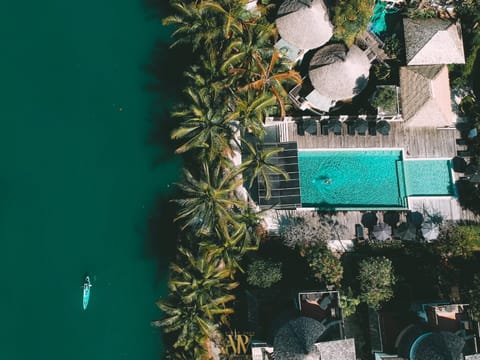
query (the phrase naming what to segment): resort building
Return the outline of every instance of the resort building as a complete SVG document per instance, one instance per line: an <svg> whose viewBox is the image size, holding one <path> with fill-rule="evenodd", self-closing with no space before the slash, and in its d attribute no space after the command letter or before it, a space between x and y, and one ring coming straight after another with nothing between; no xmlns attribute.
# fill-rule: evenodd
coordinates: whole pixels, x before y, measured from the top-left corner
<svg viewBox="0 0 480 360"><path fill-rule="evenodd" d="M469 304L452 304L448 302L437 301L430 303L413 303L408 313L397 313L385 311L378 312L370 311L370 334L373 352L376 360L396 359L401 360L428 360L447 355L452 359L479 359L479 323L472 318Z"/></svg>
<svg viewBox="0 0 480 360"><path fill-rule="evenodd" d="M403 21L405 42L406 62L408 66L415 65L454 64L464 64L465 60L463 48L463 43L460 23L438 18L422 19L413 19L405 18Z"/></svg>
<svg viewBox="0 0 480 360"><path fill-rule="evenodd" d="M304 53L309 50L318 48L327 43L333 34L333 27L329 20L328 11L323 0L285 0L279 7L276 20L276 25L281 39L276 45L280 52L292 61L296 62L302 58Z"/></svg>
<svg viewBox="0 0 480 360"><path fill-rule="evenodd" d="M448 69L446 65L432 65L430 66L408 66L400 68L400 93L402 108L402 115L407 127L446 127L451 126L455 123L456 115L452 112L451 103L451 97L448 73Z"/></svg>
<svg viewBox="0 0 480 360"><path fill-rule="evenodd" d="M339 101L348 101L360 93L367 85L369 76L370 62L365 52L355 45L348 49L342 44L332 44L323 47L317 50L310 61L309 66L308 77L301 86L296 87L291 91L290 95L295 104L302 110L310 109L322 112L328 112Z"/></svg>
<svg viewBox="0 0 480 360"><path fill-rule="evenodd" d="M351 338L345 338L343 326L343 320L339 301L340 297L338 291L304 291L297 294L296 302L298 313L297 317L281 322L274 332L273 337L273 345L257 341L252 341L252 360L267 360L271 359L282 360L356 360L355 340Z"/></svg>

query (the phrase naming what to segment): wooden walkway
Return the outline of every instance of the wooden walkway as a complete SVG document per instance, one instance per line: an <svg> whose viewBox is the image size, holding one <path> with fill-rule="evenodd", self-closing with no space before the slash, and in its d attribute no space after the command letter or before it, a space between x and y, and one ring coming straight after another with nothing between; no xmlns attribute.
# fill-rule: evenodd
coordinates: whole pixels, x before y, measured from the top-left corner
<svg viewBox="0 0 480 360"><path fill-rule="evenodd" d="M278 125L282 127L287 127L287 132L281 140L296 141L299 149L311 149L358 148L362 149L369 148L403 148L405 151L404 156L407 158L453 158L456 154L456 144L455 139L460 138L460 134L456 128L409 128L405 127L403 121L390 122L391 127L389 135L369 135L347 134L347 125L342 122L342 135L336 135L332 133L326 135L321 135L320 125L317 121L317 135L313 135L306 133L303 135L298 135L297 130L297 125L294 121Z"/></svg>

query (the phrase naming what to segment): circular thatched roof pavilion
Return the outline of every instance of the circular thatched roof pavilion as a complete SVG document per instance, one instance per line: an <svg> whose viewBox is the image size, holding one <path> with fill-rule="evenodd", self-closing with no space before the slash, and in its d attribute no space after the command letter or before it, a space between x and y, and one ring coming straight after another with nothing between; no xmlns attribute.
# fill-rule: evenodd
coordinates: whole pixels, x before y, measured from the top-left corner
<svg viewBox="0 0 480 360"><path fill-rule="evenodd" d="M318 48L326 43L330 39L333 34L333 27L329 20L327 8L322 0L285 0L280 6L277 15L276 24L280 35L284 40L297 48L306 50Z"/></svg>
<svg viewBox="0 0 480 360"><path fill-rule="evenodd" d="M328 98L333 101L348 100L359 94L367 86L370 66L370 61L364 52L354 44L349 50L342 44L332 44L319 49L312 58L309 65L309 77L312 84L316 91L322 96Z"/></svg>

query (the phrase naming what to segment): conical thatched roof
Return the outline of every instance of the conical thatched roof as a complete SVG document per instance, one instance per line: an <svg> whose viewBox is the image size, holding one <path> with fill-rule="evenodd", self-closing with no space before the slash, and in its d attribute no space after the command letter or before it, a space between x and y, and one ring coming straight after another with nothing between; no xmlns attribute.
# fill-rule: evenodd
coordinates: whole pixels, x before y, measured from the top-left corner
<svg viewBox="0 0 480 360"><path fill-rule="evenodd" d="M316 90L322 95L329 98L334 101L344 100L352 98L363 90L367 84L369 75L370 63L367 57L363 51L354 44L348 51L343 44L332 44L319 49L311 59L309 67L309 75L311 82Z"/></svg>
<svg viewBox="0 0 480 360"><path fill-rule="evenodd" d="M415 360L458 360L463 358L462 351L466 341L462 338L452 333L446 332L440 332L438 333L433 333L425 337L419 341L418 345L412 349L415 355Z"/></svg>
<svg viewBox="0 0 480 360"><path fill-rule="evenodd" d="M276 24L281 37L289 43L301 49L307 50L317 48L323 45L330 39L333 34L333 27L329 20L327 8L322 0L285 0L280 6L277 15Z"/></svg>
<svg viewBox="0 0 480 360"><path fill-rule="evenodd" d="M319 359L319 354L314 345L318 339L323 333L325 331L325 327L318 321L307 317L300 317L296 319L291 320L281 327L276 334L274 340L274 349L275 359L282 360L300 360Z"/></svg>

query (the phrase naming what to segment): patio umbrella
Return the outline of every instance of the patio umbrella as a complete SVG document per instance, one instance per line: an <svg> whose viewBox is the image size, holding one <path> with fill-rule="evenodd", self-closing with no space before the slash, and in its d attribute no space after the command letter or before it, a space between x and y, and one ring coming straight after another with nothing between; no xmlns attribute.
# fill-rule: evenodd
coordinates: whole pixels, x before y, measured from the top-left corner
<svg viewBox="0 0 480 360"><path fill-rule="evenodd" d="M326 329L320 322L314 319L306 317L300 317L289 321L280 328L275 335L274 340L274 358L280 360L293 360L318 359L319 355L314 345Z"/></svg>
<svg viewBox="0 0 480 360"><path fill-rule="evenodd" d="M366 132L368 128L368 124L366 120L362 119L357 119L355 122L355 127L358 133L364 133Z"/></svg>
<svg viewBox="0 0 480 360"><path fill-rule="evenodd" d="M390 239L391 237L392 231L390 225L384 223L380 223L380 224L374 226L373 229L373 234L376 240L383 241Z"/></svg>
<svg viewBox="0 0 480 360"><path fill-rule="evenodd" d="M395 236L404 241L415 241L417 236L416 233L416 228L413 224L407 223L402 223L395 232Z"/></svg>
<svg viewBox="0 0 480 360"><path fill-rule="evenodd" d="M390 125L387 121L383 120L382 120L377 123L377 130L380 134L384 135L388 135L391 127Z"/></svg>
<svg viewBox="0 0 480 360"><path fill-rule="evenodd" d="M331 119L328 121L328 125L329 131L336 133L341 133L342 127L342 125L340 121L336 119Z"/></svg>
<svg viewBox="0 0 480 360"><path fill-rule="evenodd" d="M311 119L305 119L303 122L304 131L312 135L316 135L317 133L317 124L315 120Z"/></svg>
<svg viewBox="0 0 480 360"><path fill-rule="evenodd" d="M378 220L376 214L373 212L367 212L362 215L361 223L362 223L364 227L371 228L375 225L377 224Z"/></svg>
<svg viewBox="0 0 480 360"><path fill-rule="evenodd" d="M466 170L467 164L464 158L460 157L457 156L452 159L453 169L456 172L464 173Z"/></svg>
<svg viewBox="0 0 480 360"><path fill-rule="evenodd" d="M424 219L423 215L420 212L416 211L414 212L410 212L407 216L407 221L418 227L419 226L423 223Z"/></svg>
<svg viewBox="0 0 480 360"><path fill-rule="evenodd" d="M475 138L478 134L478 132L477 128L472 128L469 132L468 134L468 138L471 139Z"/></svg>
<svg viewBox="0 0 480 360"><path fill-rule="evenodd" d="M392 227L395 227L400 220L400 216L398 212L394 211L389 211L385 213L383 217L384 218L384 222L388 224Z"/></svg>
<svg viewBox="0 0 480 360"><path fill-rule="evenodd" d="M439 235L439 228L438 224L434 224L434 223L429 221L422 224L421 231L423 236L426 241L432 241L437 239Z"/></svg>

